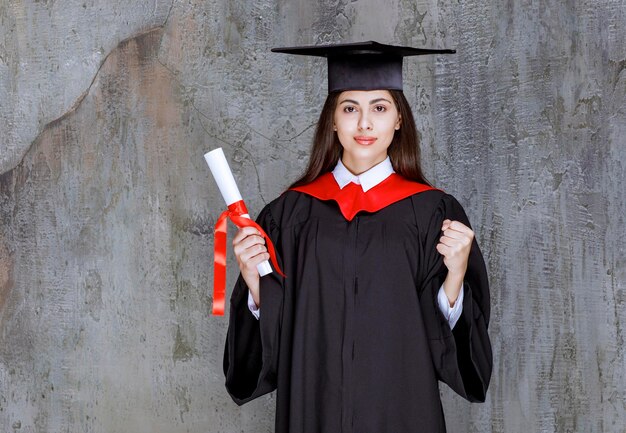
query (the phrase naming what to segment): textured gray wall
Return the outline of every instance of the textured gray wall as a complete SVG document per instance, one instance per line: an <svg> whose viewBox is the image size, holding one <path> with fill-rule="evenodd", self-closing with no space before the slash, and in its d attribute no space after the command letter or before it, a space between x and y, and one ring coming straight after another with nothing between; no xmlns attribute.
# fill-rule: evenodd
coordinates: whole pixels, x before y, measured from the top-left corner
<svg viewBox="0 0 626 433"><path fill-rule="evenodd" d="M626 432L625 288L626 278L626 2L622 0L476 1L456 2L394 0L270 1L221 0L177 2L0 1L0 432L200 432L273 431L273 394L237 408L224 391L221 365L227 318L209 317L213 224L223 205L202 158L203 151L223 145L253 213L281 192L304 166L316 118L326 93L324 62L269 53L271 46L368 39L419 46L457 48L458 55L406 61L406 90L421 130L426 174L465 205L488 263L492 283L494 375L486 404L469 405L442 387L450 432ZM231 262L228 281L234 281L236 266Z"/></svg>

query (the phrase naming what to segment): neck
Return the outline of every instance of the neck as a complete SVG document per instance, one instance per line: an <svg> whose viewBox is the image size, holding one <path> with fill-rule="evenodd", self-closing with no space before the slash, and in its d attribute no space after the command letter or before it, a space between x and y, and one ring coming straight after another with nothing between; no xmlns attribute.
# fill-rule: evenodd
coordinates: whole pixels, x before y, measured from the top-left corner
<svg viewBox="0 0 626 433"><path fill-rule="evenodd" d="M386 154L381 157L375 160L354 160L346 157L346 155L342 155L341 160L343 164L353 175L357 176L365 172L380 163L386 159L387 155Z"/></svg>

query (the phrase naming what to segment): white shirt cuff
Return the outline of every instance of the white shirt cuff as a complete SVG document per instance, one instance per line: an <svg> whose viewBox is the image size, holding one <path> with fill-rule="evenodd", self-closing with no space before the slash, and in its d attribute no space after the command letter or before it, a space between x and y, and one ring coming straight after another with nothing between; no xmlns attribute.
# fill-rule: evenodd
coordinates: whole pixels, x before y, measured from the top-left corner
<svg viewBox="0 0 626 433"><path fill-rule="evenodd" d="M248 291L248 307L250 311L258 321L259 317L260 319L260 307L257 307L253 298L250 291Z"/></svg>
<svg viewBox="0 0 626 433"><path fill-rule="evenodd" d="M451 329L453 329L460 317L462 313L462 308L464 296L464 288L462 283L460 292L458 297L454 305L455 306L451 308L442 284L438 293L438 304L441 311L448 322Z"/></svg>

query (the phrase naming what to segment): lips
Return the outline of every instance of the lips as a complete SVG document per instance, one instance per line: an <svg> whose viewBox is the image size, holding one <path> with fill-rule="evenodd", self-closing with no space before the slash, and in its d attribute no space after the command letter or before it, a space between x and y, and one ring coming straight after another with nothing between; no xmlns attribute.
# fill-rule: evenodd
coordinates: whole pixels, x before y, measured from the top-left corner
<svg viewBox="0 0 626 433"><path fill-rule="evenodd" d="M362 145L370 145L374 143L377 139L376 137L364 136L355 136L354 139L356 142Z"/></svg>

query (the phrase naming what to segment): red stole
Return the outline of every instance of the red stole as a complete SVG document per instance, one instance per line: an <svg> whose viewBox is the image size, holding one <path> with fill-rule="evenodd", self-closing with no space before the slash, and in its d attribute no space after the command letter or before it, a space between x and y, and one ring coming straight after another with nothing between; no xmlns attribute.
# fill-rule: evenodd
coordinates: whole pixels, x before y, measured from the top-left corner
<svg viewBox="0 0 626 433"><path fill-rule="evenodd" d="M325 201L332 200L337 202L342 214L350 222L359 211L375 212L412 195L437 188L406 179L394 172L384 180L366 192L364 192L361 186L351 182L341 190L331 171L310 183L305 185L292 188L292 190L299 191Z"/></svg>

